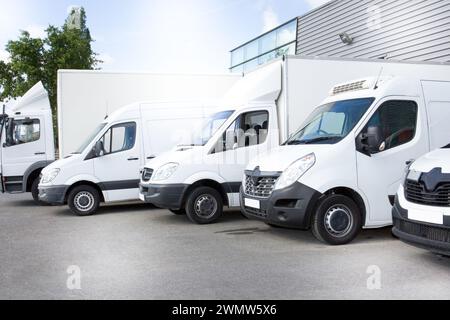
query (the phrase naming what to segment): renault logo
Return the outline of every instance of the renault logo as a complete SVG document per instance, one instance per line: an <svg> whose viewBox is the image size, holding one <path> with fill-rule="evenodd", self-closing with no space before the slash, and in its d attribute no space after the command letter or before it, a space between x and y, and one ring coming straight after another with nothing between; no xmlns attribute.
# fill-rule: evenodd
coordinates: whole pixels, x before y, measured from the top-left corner
<svg viewBox="0 0 450 320"><path fill-rule="evenodd" d="M253 185L256 186L258 185L260 175L261 175L260 167L258 165L254 170L252 174L252 177L251 177Z"/></svg>

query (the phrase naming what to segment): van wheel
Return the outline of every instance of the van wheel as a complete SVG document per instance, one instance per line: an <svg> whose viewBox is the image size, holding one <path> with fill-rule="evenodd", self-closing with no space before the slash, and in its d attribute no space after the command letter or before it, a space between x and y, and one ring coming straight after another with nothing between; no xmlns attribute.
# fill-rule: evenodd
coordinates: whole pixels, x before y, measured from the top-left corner
<svg viewBox="0 0 450 320"><path fill-rule="evenodd" d="M71 190L68 196L68 204L72 212L80 216L86 216L91 215L95 213L99 207L100 203L100 197L98 192L95 188L85 185L81 185L83 186L78 186Z"/></svg>
<svg viewBox="0 0 450 320"><path fill-rule="evenodd" d="M209 187L199 187L193 191L188 197L186 204L186 213L189 219L193 222L199 224L208 224L216 222L223 214L223 202L222 197L220 193L214 189Z"/></svg>
<svg viewBox="0 0 450 320"><path fill-rule="evenodd" d="M169 209L169 211L176 215L185 215L186 213L185 209L174 210L170 209Z"/></svg>
<svg viewBox="0 0 450 320"><path fill-rule="evenodd" d="M354 240L361 230L362 226L362 220L360 210L354 201L348 197L341 195L330 195L323 199L319 204L313 217L312 226L312 233L320 241L333 245L344 245Z"/></svg>

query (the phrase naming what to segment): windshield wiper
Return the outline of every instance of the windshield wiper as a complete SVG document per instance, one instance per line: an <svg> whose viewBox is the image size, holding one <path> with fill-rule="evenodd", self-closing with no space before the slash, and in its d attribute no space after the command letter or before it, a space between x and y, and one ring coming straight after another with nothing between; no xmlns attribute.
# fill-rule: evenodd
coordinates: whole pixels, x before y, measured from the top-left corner
<svg viewBox="0 0 450 320"><path fill-rule="evenodd" d="M322 142L332 140L343 138L340 136L325 136L323 137L318 137L313 139L305 140L299 140L291 141L286 144L290 145L294 145L309 144L313 144L318 142Z"/></svg>

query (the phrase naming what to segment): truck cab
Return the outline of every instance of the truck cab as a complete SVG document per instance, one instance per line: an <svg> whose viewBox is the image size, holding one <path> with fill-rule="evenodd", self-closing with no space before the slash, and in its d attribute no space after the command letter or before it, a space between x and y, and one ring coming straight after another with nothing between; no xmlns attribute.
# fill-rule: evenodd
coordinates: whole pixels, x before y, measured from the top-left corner
<svg viewBox="0 0 450 320"><path fill-rule="evenodd" d="M40 81L29 90L26 94L10 107L4 111L0 123L0 154L1 164L0 168L2 192L15 193L31 192L34 200L38 203L38 190L39 178L42 169L55 160L55 155L52 114L47 92Z"/></svg>
<svg viewBox="0 0 450 320"><path fill-rule="evenodd" d="M68 156L51 164L43 170L39 188L39 199L45 202L58 205L68 204L72 212L81 216L91 215L96 212L102 202L106 203L139 200L139 172L145 161L151 159L168 150L182 141L193 128L206 117L211 107L199 102L140 102L123 107L110 115L90 134L82 145Z"/></svg>
<svg viewBox="0 0 450 320"><path fill-rule="evenodd" d="M176 214L187 214L190 220L199 224L205 224L217 221L222 215L224 206L233 207L239 207L239 191L243 171L249 160L262 152L279 145L277 109L274 102L256 102L256 101L236 108L225 108L207 119L201 129L194 136L192 145L179 147L146 163L141 177L140 190L140 199L160 207L169 209Z"/></svg>
<svg viewBox="0 0 450 320"><path fill-rule="evenodd" d="M241 190L241 210L249 218L263 221L268 224L282 227L312 230L317 239L332 245L346 244L354 239L362 228L377 228L392 224L391 210L396 192L402 180L405 163L428 152L430 147L430 130L429 115L436 106L432 106L429 99L441 82L391 76L360 79L335 86L326 100L316 109L299 129L283 145L253 160L246 169ZM434 129L442 128L441 124Z"/></svg>

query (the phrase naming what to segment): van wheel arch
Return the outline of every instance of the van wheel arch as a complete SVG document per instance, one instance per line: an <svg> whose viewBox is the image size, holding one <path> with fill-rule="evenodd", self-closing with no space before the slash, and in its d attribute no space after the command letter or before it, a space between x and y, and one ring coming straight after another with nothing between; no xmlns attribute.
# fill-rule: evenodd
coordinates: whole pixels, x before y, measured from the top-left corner
<svg viewBox="0 0 450 320"><path fill-rule="evenodd" d="M39 176L44 167L42 167L34 170L28 175L26 183L25 191L27 192L31 192L32 185L36 178L39 178Z"/></svg>
<svg viewBox="0 0 450 320"><path fill-rule="evenodd" d="M365 225L367 212L365 204L363 199L360 194L356 191L350 188L344 187L338 187L331 189L324 193L317 203L317 204L314 208L313 212L311 212L310 221L310 225L312 225L312 220L314 216L314 213L323 197L325 197L331 195L341 195L346 196L353 200L356 204L361 213L362 223L363 227Z"/></svg>
<svg viewBox="0 0 450 320"><path fill-rule="evenodd" d="M100 202L104 203L105 201L103 193L100 187L95 183L88 181L80 181L71 185L67 190L65 194L64 201L65 204L67 204L68 198L68 196L73 189L78 186L85 185L90 186L96 189L98 192L100 196Z"/></svg>
<svg viewBox="0 0 450 320"><path fill-rule="evenodd" d="M192 192L199 187L210 187L214 189L220 193L222 197L224 207L225 206L229 206L227 193L221 184L214 180L210 180L206 179L207 180L200 180L189 186L189 188L187 189L183 198L182 205L183 209L186 204L187 199Z"/></svg>

